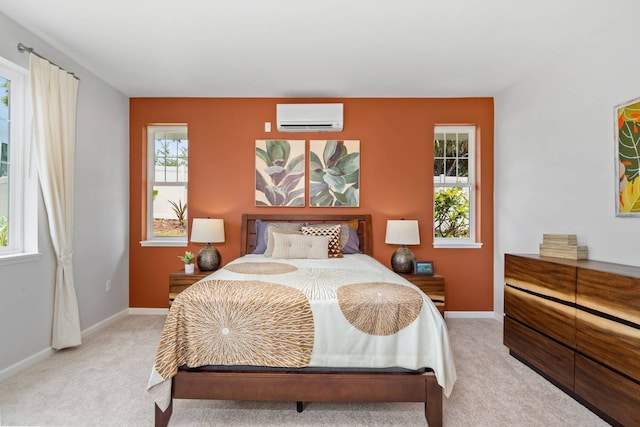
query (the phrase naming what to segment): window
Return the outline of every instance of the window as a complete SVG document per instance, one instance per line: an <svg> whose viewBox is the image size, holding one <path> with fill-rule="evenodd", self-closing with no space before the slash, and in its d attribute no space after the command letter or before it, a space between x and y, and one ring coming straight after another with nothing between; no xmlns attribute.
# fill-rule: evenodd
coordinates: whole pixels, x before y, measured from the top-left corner
<svg viewBox="0 0 640 427"><path fill-rule="evenodd" d="M476 210L475 198L476 194L475 163L475 142L476 128L472 126L436 126L434 132L434 246L466 246L477 247L481 246L476 241L476 232L475 228Z"/></svg>
<svg viewBox="0 0 640 427"><path fill-rule="evenodd" d="M187 245L187 195L188 173L188 134L186 126L148 126L148 150L147 227L147 240L142 245Z"/></svg>
<svg viewBox="0 0 640 427"><path fill-rule="evenodd" d="M30 172L28 167L29 145L26 139L26 124L28 120L28 94L27 90L28 72L3 58L0 58L0 263L4 263L27 259L37 253L37 180L35 172Z"/></svg>

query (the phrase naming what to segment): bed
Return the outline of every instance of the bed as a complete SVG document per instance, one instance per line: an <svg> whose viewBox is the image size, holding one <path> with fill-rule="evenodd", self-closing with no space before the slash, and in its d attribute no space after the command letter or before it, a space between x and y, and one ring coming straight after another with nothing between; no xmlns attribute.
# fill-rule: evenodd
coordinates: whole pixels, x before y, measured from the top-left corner
<svg viewBox="0 0 640 427"><path fill-rule="evenodd" d="M444 321L431 301L413 285L385 268L377 272L385 279L379 284L386 293L384 286L398 288L411 299L411 303L401 303L396 311L411 311L418 292L420 301L411 318L402 325L380 332L380 328L389 328L384 322L375 325L372 339L406 341L417 333L422 335L422 324L427 322L429 331L427 360L433 360L429 367L419 359L389 365L388 357L372 348L379 348L379 343L373 342L373 347L363 346L363 355L343 357L337 349L351 345L349 334L372 327L358 324L358 315L349 316L346 301L359 300L363 288L357 276L375 272L378 263L372 258L371 215L246 215L242 216L241 239L241 257L181 293L174 303L168 316L149 384L149 390L155 398L155 426L167 426L171 416L173 399L192 399L282 401L297 402L298 411L302 411L302 402L424 402L426 419L430 427L443 425L443 392L448 395L455 381L455 370ZM246 268L270 269L275 264L295 269L333 280L344 265L360 264L359 270L347 275L348 286L335 285L335 293L342 292L340 309L345 316L336 315L318 296L303 298L296 316L312 318L311 323L324 319L348 318L350 330L332 335L315 324L288 320L292 315L277 315L297 326L285 328L298 342L280 350L291 356L282 368L272 363L271 350L260 352L244 349L249 355L221 359L226 363L211 363L203 367L197 358L176 358L175 352L189 346L189 325L199 324L189 313L210 312L221 303L206 305L197 291L228 295L234 294L237 284L234 274L247 273ZM363 254L345 255L341 259L315 260L280 259L283 243L298 237L277 236L278 247L272 248L275 262L260 255L251 255L256 247L264 243L260 222L264 224L297 223L309 227L325 228L324 224L350 224L350 238L356 236L356 249ZM244 283L255 276L253 272L243 275L242 286L259 285L253 288L257 306L272 304L259 295L265 287L264 282ZM268 286L273 286L276 291L289 290L287 280L294 280L286 273L279 272L278 281L270 278ZM293 300L297 294L286 295L282 299ZM236 362L251 357L255 357L244 364ZM172 369L163 367L169 358ZM227 328L222 328L221 336L230 332ZM258 309L253 317L261 318ZM207 296L207 301L219 297ZM423 344L412 343L421 349ZM243 349L233 348L239 354ZM355 289L357 293L344 293ZM317 351L331 346L330 350Z"/></svg>

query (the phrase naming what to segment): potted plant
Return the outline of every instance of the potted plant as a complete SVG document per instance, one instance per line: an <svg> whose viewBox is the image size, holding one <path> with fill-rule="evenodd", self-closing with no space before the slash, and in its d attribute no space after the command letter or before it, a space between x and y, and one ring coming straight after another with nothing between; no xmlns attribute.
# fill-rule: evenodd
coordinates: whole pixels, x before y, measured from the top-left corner
<svg viewBox="0 0 640 427"><path fill-rule="evenodd" d="M186 274L193 274L195 269L193 262L195 256L192 252L188 251L186 251L184 255L178 257L184 264Z"/></svg>

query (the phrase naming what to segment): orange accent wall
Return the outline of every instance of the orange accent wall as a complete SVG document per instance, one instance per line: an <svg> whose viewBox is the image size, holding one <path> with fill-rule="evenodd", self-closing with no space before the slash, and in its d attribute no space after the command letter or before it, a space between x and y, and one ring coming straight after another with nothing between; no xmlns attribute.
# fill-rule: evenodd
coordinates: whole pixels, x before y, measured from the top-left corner
<svg viewBox="0 0 640 427"><path fill-rule="evenodd" d="M216 245L225 263L238 256L240 249L240 222L242 213L315 213L371 213L373 220L374 257L389 267L395 245L384 244L386 219L419 219L421 245L411 247L418 260L434 260L435 272L445 276L447 309L453 311L493 311L493 185L494 107L492 98L351 98L311 99L243 98L132 98L130 106L130 307L168 307L168 277L170 272L182 269L178 257L186 248L166 247L141 247L139 242L143 239L143 203L145 199L144 155L146 144L145 129L148 124L187 123L189 136L189 174L188 217L222 217L225 222L226 243ZM254 206L254 152L256 139L360 139L361 165L360 208L267 208ZM478 200L482 249L434 249L432 233L433 155L433 127L438 124L473 124L479 128L479 179L481 186ZM344 106L344 131L339 133L279 133L276 129L276 104L285 102L342 102ZM272 132L264 132L264 122L272 122ZM189 243L189 250L197 252L202 246Z"/></svg>

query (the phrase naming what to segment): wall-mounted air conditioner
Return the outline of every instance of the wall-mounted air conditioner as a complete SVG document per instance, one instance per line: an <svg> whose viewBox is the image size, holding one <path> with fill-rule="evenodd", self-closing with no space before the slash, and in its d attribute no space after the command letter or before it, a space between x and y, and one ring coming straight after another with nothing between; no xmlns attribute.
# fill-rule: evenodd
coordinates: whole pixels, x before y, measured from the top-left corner
<svg viewBox="0 0 640 427"><path fill-rule="evenodd" d="M325 103L323 104L277 104L277 129L281 132L317 132L321 131L334 132L338 132L343 130L343 103Z"/></svg>

